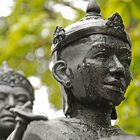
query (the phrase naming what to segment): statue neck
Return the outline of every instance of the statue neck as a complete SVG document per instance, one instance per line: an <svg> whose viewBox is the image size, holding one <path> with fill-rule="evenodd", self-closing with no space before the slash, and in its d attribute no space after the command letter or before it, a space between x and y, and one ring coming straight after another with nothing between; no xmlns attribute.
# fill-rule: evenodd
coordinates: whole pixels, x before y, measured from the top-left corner
<svg viewBox="0 0 140 140"><path fill-rule="evenodd" d="M77 103L74 103L72 111L72 115L71 116L81 120L81 121L87 125L89 125L91 127L98 129L102 128L106 128L107 126L107 128L111 126L111 111L113 110L106 108L108 109L101 107L97 107L99 108L95 107L91 108L92 107L86 107L76 102Z"/></svg>

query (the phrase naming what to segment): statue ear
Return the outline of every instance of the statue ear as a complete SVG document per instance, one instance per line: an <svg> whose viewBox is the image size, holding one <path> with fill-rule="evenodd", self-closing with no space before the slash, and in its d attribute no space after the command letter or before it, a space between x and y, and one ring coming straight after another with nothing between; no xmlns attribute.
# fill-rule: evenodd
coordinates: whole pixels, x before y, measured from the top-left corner
<svg viewBox="0 0 140 140"><path fill-rule="evenodd" d="M53 67L52 70L53 75L55 79L65 87L67 88L71 87L71 82L67 74L66 73L67 65L65 61L61 60L60 60L56 62Z"/></svg>

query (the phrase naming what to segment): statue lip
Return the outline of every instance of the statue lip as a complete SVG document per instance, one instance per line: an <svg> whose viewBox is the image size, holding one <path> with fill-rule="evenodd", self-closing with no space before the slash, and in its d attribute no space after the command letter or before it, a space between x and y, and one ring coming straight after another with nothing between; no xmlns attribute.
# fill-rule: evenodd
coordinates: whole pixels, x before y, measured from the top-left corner
<svg viewBox="0 0 140 140"><path fill-rule="evenodd" d="M12 114L5 114L0 117L2 118L7 121L7 120L11 121L15 121L15 116Z"/></svg>
<svg viewBox="0 0 140 140"><path fill-rule="evenodd" d="M111 81L105 82L104 86L111 89L122 93L123 94L125 90L124 85L122 84L123 83L117 80L113 80L115 81Z"/></svg>

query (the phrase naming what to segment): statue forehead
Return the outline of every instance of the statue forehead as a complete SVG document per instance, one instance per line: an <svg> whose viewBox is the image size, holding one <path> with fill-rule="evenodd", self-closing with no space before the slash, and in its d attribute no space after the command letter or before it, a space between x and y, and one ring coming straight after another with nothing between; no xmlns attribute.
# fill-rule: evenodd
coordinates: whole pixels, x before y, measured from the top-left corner
<svg viewBox="0 0 140 140"><path fill-rule="evenodd" d="M130 48L130 45L129 44L125 42L120 39L116 38L112 36L105 35L99 34L94 34L96 35L91 35L85 38L83 38L72 43L71 46L77 45L82 43L83 44L89 44L89 43L94 45L95 43L95 45L98 44L103 44L111 45L115 45L119 46L117 45L124 47L122 46L126 46Z"/></svg>
<svg viewBox="0 0 140 140"><path fill-rule="evenodd" d="M17 86L1 85L0 86L0 95L2 91L2 93L13 93L14 91L14 94L21 93L19 94L23 94L22 95L26 93L26 94L30 95L29 91L23 87Z"/></svg>

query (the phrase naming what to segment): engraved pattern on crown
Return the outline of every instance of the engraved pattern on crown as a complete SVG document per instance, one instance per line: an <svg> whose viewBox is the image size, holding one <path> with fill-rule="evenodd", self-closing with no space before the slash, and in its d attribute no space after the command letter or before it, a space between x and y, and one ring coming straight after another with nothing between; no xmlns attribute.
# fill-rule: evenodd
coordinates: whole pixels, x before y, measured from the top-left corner
<svg viewBox="0 0 140 140"><path fill-rule="evenodd" d="M88 20L96 20L100 18L102 17L98 15L97 16L93 15L95 16L88 14L83 18L82 17L81 21Z"/></svg>
<svg viewBox="0 0 140 140"><path fill-rule="evenodd" d="M118 32L123 33L124 31L124 26L123 21L121 17L118 13L113 14L108 20L106 24L108 26L106 27L112 28L116 31L114 32Z"/></svg>
<svg viewBox="0 0 140 140"><path fill-rule="evenodd" d="M62 27L58 26L57 26L53 35L54 36L53 43L53 44L57 44L63 40L64 38L65 40L66 34L65 36L65 31Z"/></svg>
<svg viewBox="0 0 140 140"><path fill-rule="evenodd" d="M10 86L14 86L18 84L21 84L26 85L26 81L27 82L23 77L23 73L19 72L14 72L14 70L8 65L6 61L5 60L2 64L2 66L0 68L0 84L2 84L6 83L10 85Z"/></svg>
<svg viewBox="0 0 140 140"><path fill-rule="evenodd" d="M4 83L2 82L9 84L11 86L15 86L16 84L20 84L23 83L21 84L26 85L26 81L25 80L22 76L22 75L19 74L14 72L15 71L10 71L8 72L7 72L0 76L0 84Z"/></svg>

